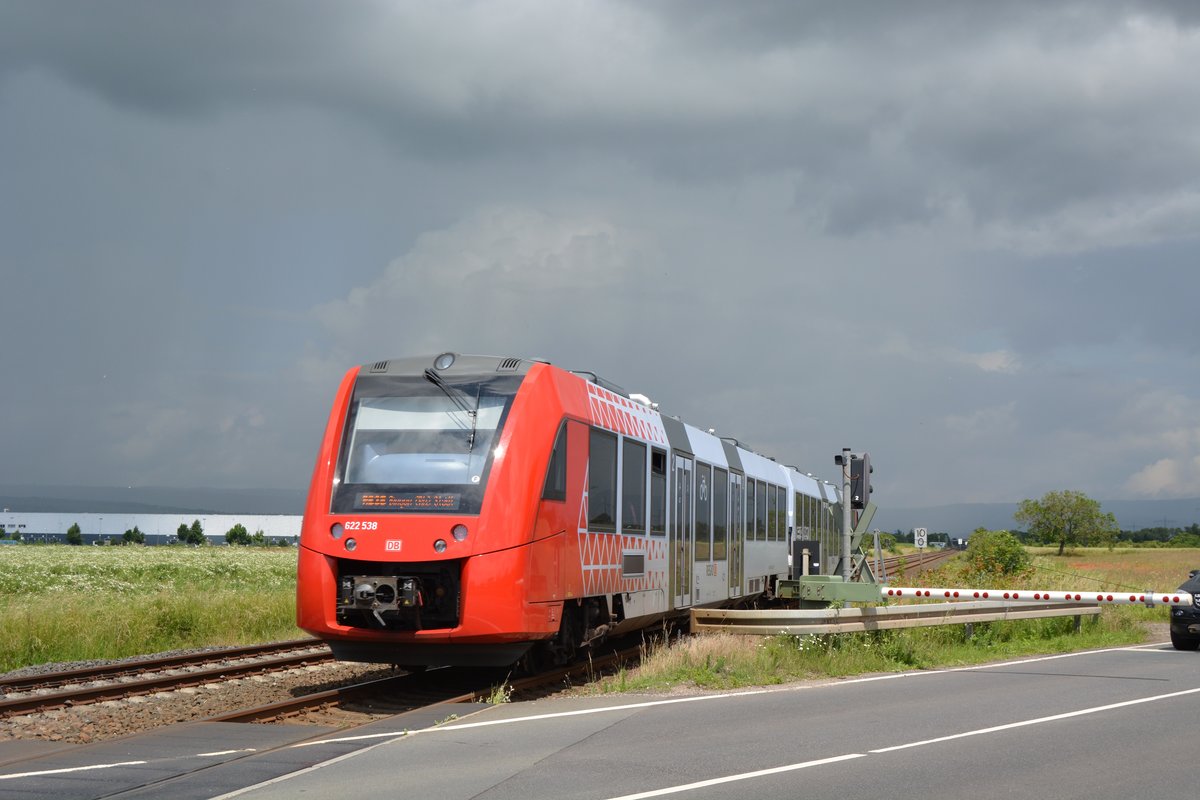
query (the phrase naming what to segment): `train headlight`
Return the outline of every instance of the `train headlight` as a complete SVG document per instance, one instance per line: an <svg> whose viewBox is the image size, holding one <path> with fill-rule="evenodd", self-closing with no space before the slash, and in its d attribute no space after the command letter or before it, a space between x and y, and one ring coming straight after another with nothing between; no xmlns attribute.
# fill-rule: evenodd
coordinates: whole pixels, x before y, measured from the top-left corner
<svg viewBox="0 0 1200 800"><path fill-rule="evenodd" d="M466 526L460 523L453 526L451 533L455 541L461 542L467 539L468 535L468 530Z"/></svg>
<svg viewBox="0 0 1200 800"><path fill-rule="evenodd" d="M439 370L444 370L452 366L455 360L455 355L452 353L443 353L436 358L434 362L434 367Z"/></svg>
<svg viewBox="0 0 1200 800"><path fill-rule="evenodd" d="M447 544L444 539L437 539L433 546L436 552L442 553L446 550Z"/></svg>
<svg viewBox="0 0 1200 800"><path fill-rule="evenodd" d="M351 538L345 541L345 549L348 551L353 551L356 549L357 543L355 539Z"/></svg>
<svg viewBox="0 0 1200 800"><path fill-rule="evenodd" d="M333 539L337 540L342 538L344 531L344 526L340 523L334 523L330 529L330 533Z"/></svg>

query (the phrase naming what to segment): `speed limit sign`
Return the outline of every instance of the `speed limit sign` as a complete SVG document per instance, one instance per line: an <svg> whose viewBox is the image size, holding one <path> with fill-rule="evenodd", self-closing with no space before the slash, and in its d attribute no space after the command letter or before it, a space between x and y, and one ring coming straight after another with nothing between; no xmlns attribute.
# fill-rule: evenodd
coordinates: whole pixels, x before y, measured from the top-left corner
<svg viewBox="0 0 1200 800"><path fill-rule="evenodd" d="M923 528L914 528L914 543L917 548L924 549L927 545L927 529Z"/></svg>

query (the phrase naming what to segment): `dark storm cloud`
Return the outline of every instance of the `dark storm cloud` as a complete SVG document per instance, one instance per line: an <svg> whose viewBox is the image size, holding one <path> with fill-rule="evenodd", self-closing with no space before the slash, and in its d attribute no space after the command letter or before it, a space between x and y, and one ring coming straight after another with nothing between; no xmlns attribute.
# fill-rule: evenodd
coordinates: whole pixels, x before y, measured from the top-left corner
<svg viewBox="0 0 1200 800"><path fill-rule="evenodd" d="M821 474L841 446L868 447L877 457L883 501L1010 500L1066 485L1113 494L1200 493L1200 387L1196 382L1196 231L1200 230L1200 41L1195 5L1164 3L625 3L9 2L0 7L0 311L25 345L0 347L0 370L31 382L0 422L7 480L303 486L334 385L350 364L446 349L547 357L563 366L590 369L661 401L664 409Z"/></svg>
<svg viewBox="0 0 1200 800"><path fill-rule="evenodd" d="M712 180L783 170L796 173L796 203L805 216L842 235L962 215L979 225L1069 227L1071 213L1087 202L1111 213L1132 195L1136 214L1197 190L1197 139L1189 133L1200 126L1200 86L1189 77L1200 46L1186 27L1195 17L1186 4L1114 2L985 4L767 3L584 4L566 9L534 5L442 4L209 3L182 7L150 2L61 7L45 1L11 7L6 36L7 69L49 69L116 102L160 114L200 114L272 103L324 108L356 117L398 147L454 159L578 157L607 152L677 179ZM1190 205L1161 223L1180 236L1196 221ZM1085 233L1067 231L1039 246L1072 248Z"/></svg>

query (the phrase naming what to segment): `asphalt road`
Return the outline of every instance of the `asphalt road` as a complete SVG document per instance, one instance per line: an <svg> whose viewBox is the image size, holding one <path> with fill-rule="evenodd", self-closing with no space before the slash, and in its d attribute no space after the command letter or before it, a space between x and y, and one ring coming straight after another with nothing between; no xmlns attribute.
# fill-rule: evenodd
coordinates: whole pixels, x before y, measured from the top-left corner
<svg viewBox="0 0 1200 800"><path fill-rule="evenodd" d="M1071 798L1192 797L1200 790L1200 655L1156 645L1019 661L974 668L844 680L764 691L686 697L630 696L552 700L492 707L432 730L379 730L359 749L222 797L278 798L351 796L361 798L425 797L498 800L678 797L694 800L734 797L897 798Z"/></svg>

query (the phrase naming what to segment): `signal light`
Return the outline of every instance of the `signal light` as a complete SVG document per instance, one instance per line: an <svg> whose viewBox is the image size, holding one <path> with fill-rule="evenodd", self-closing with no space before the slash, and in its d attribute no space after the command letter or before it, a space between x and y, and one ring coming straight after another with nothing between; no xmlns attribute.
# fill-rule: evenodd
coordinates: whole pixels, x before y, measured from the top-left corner
<svg viewBox="0 0 1200 800"><path fill-rule="evenodd" d="M869 475L874 471L870 464L869 453L865 452L859 455L852 455L850 465L851 509L864 510L868 504L872 488Z"/></svg>

